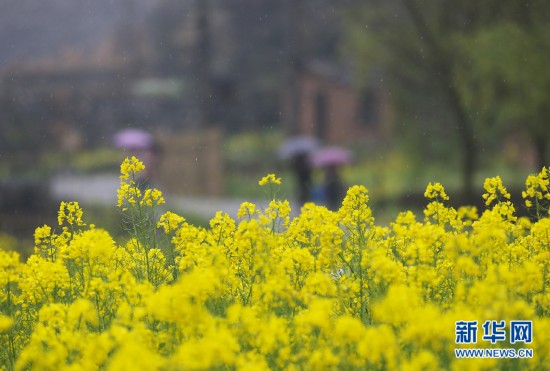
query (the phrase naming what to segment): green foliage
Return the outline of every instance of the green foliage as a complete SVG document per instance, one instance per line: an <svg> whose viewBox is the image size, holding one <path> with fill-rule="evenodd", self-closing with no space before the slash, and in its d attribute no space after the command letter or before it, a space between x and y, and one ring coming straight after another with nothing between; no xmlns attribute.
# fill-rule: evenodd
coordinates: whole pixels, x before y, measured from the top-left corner
<svg viewBox="0 0 550 371"><path fill-rule="evenodd" d="M495 131L504 132L523 130L532 138L541 138L544 142L550 140L550 132L548 128L548 118L550 114L548 90L550 86L550 72L547 67L547 62L550 57L550 33L547 28L541 24L535 24L529 27L523 27L515 21L507 20L482 29L473 34L461 35L457 45L465 57L465 64L457 69L457 81L461 86L463 99L468 107L479 114L487 124L482 133L489 138L495 135Z"/></svg>
<svg viewBox="0 0 550 371"><path fill-rule="evenodd" d="M550 2L536 1L525 4L514 1L471 1L429 2L410 0L388 0L359 3L346 14L346 53L355 58L360 87L381 86L387 90L395 110L395 125L399 138L423 161L438 158L448 162L456 152L464 158L464 173L470 172L470 184L482 153L500 151L506 134L519 132L531 139L536 149L540 168L548 159L545 155L550 137L547 120L550 116L547 91L550 85L550 73L546 66L549 55L550 36L546 22L550 13ZM463 179L468 183L468 174Z"/></svg>
<svg viewBox="0 0 550 371"><path fill-rule="evenodd" d="M238 134L229 137L226 141L224 154L227 161L230 166L234 165L237 167L248 167L256 164L260 162L267 163L273 163L277 161L276 154L276 150L282 139L281 132L260 132L252 131Z"/></svg>
<svg viewBox="0 0 550 371"><path fill-rule="evenodd" d="M92 173L104 171L118 171L119 165L126 155L120 150L109 148L99 148L94 150L83 151L76 154L71 159L70 166L79 172L86 173Z"/></svg>
<svg viewBox="0 0 550 371"><path fill-rule="evenodd" d="M262 194L256 185L256 180L268 171L284 167L282 160L277 157L277 150L282 141L282 133L278 131L265 131L261 132L245 132L233 135L227 138L224 145L224 156L228 171L226 172L224 189L226 190L228 195L235 197L262 197ZM284 191L287 196L292 194L291 188L285 187Z"/></svg>

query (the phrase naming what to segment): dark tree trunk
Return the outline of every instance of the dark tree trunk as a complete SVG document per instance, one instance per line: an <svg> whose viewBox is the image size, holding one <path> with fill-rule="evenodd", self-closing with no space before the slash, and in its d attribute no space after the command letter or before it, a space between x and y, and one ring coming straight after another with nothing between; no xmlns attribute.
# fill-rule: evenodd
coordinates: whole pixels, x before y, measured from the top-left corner
<svg viewBox="0 0 550 371"><path fill-rule="evenodd" d="M452 76L453 62L452 58L446 50L437 36L430 28L427 21L422 13L412 0L401 0L421 38L422 38L433 59L433 66L439 77L439 81L443 94L445 94L448 105L455 118L459 134L462 150L462 180L463 194L466 201L471 201L474 196L473 188L474 176L477 169L478 154L473 122L469 117L462 103Z"/></svg>
<svg viewBox="0 0 550 371"><path fill-rule="evenodd" d="M199 125L201 129L205 129L211 125L211 102L212 98L211 83L211 73L210 69L211 53L210 24L210 15L209 0L198 0L197 7L198 14L197 25L197 48L198 86L198 90L200 113Z"/></svg>
<svg viewBox="0 0 550 371"><path fill-rule="evenodd" d="M459 95L451 81L448 81L447 90L447 96L448 102L454 114L457 124L462 151L462 182L463 194L466 202L473 202L474 192L474 178L478 163L478 149L475 137L474 127L472 122L460 101Z"/></svg>
<svg viewBox="0 0 550 371"><path fill-rule="evenodd" d="M305 45L305 25L304 0L285 0L283 4L285 7L284 15L285 19L285 44L287 61L285 71L285 81L283 94L285 103L284 122L284 126L285 134L289 136L297 135L299 131L299 124L301 101L299 79L300 75L303 70L305 55L304 51Z"/></svg>
<svg viewBox="0 0 550 371"><path fill-rule="evenodd" d="M548 147L548 142L549 138L542 136L537 136L533 138L535 150L536 161L537 171L541 171L544 166L548 167L550 165L547 161Z"/></svg>

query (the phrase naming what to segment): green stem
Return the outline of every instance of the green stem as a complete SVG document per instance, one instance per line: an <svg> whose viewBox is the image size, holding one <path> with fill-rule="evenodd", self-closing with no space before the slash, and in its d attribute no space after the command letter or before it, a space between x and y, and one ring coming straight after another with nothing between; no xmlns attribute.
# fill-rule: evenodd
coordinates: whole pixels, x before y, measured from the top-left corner
<svg viewBox="0 0 550 371"><path fill-rule="evenodd" d="M350 269L351 273L355 275L355 272L353 268L349 262L347 261L346 260L342 253L340 252L338 255L342 261L346 264L346 266Z"/></svg>

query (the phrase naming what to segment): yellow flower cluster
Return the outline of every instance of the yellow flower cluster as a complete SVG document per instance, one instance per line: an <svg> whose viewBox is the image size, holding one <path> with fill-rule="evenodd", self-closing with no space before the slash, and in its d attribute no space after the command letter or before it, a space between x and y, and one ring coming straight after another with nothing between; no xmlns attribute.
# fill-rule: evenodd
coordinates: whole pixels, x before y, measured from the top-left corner
<svg viewBox="0 0 550 371"><path fill-rule="evenodd" d="M449 200L449 198L445 192L444 187L440 184L442 183L437 182L433 184L430 181L424 194L424 195L427 199L434 200Z"/></svg>
<svg viewBox="0 0 550 371"><path fill-rule="evenodd" d="M481 214L472 206L455 209L444 204L448 198L441 184L430 184L426 191L427 205L421 220L411 211L402 212L387 226L376 225L365 186L350 187L338 212L308 202L293 220L288 201L273 199L264 211L247 201L241 205L237 221L219 211L206 228L192 226L183 217L169 211L158 217L154 211L162 196L156 190L140 190L130 179L143 167L137 159L123 162L120 199L130 240L116 243L106 231L84 224L81 210L76 203L63 203L60 209L60 230L46 226L35 229L35 253L23 264L16 253L0 250L0 367L7 369L193 369L284 370L316 369L545 369L550 362L550 220L547 214L529 219L518 217L499 178L490 179L485 184L488 206ZM532 320L534 329L531 359L455 359L455 322L476 320L481 324L487 320ZM544 192L546 171L528 180L526 195L536 198ZM499 344L479 341L471 347L519 349L523 344L512 344L508 338ZM265 177L264 184L279 185L274 175Z"/></svg>
<svg viewBox="0 0 550 371"><path fill-rule="evenodd" d="M79 206L78 202L61 202L60 207L58 213L58 223L61 227L65 222L70 225L81 226L86 225L82 221L83 211Z"/></svg>
<svg viewBox="0 0 550 371"><path fill-rule="evenodd" d="M185 222L185 218L179 215L169 211L161 216L157 224L157 228L163 228L164 232L168 234L177 230L181 224Z"/></svg>
<svg viewBox="0 0 550 371"><path fill-rule="evenodd" d="M142 162L134 156L130 158L126 158L123 162L120 167L121 172L120 179L123 180L134 180L136 174L145 169L143 162Z"/></svg>
<svg viewBox="0 0 550 371"><path fill-rule="evenodd" d="M503 198L506 199L510 199L511 196L503 185L500 176L495 177L486 179L484 183L484 188L487 192L482 196L485 201L486 206L490 206L492 202L496 200L500 202Z"/></svg>
<svg viewBox="0 0 550 371"><path fill-rule="evenodd" d="M121 173L120 177L121 181L120 187L117 191L117 197L118 199L117 206L122 208L124 212L127 211L129 207L142 206L148 206L161 205L165 203L165 201L160 190L154 188L152 189L147 189L142 193L141 186L137 181L136 175L145 168L144 164L134 156L131 158L126 158L121 165Z"/></svg>
<svg viewBox="0 0 550 371"><path fill-rule="evenodd" d="M526 190L522 192L522 196L525 200L525 205L529 208L534 207L538 218L542 215L550 215L550 170L544 167L540 173L538 174L529 175L525 182L526 186Z"/></svg>
<svg viewBox="0 0 550 371"><path fill-rule="evenodd" d="M259 185L262 186L264 186L271 183L271 184L280 185L281 183L281 178L278 178L274 175L276 174L268 174L259 181Z"/></svg>

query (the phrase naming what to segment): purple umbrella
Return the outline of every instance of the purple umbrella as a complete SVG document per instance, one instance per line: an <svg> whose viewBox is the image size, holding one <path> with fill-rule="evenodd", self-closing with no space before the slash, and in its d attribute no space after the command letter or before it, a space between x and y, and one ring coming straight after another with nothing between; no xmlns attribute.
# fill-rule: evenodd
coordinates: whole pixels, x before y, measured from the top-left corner
<svg viewBox="0 0 550 371"><path fill-rule="evenodd" d="M314 152L311 156L311 161L314 167L319 167L336 166L348 164L352 162L353 158L352 154L349 150L339 147L327 147Z"/></svg>
<svg viewBox="0 0 550 371"><path fill-rule="evenodd" d="M151 134L143 130L139 129L125 129L115 134L113 140L114 145L119 148L128 149L150 149L153 145L153 138Z"/></svg>

